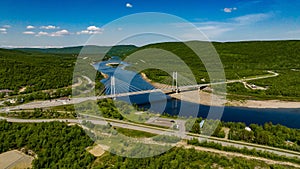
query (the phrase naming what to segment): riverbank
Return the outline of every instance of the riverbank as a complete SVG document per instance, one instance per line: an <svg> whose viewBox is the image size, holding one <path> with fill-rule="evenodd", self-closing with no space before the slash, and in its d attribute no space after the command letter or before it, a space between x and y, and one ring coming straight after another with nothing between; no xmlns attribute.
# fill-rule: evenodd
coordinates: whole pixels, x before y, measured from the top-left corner
<svg viewBox="0 0 300 169"><path fill-rule="evenodd" d="M108 75L100 71L99 71L104 78L104 79L108 79L110 77Z"/></svg>
<svg viewBox="0 0 300 169"><path fill-rule="evenodd" d="M240 101L236 100L225 100L223 96L219 95L214 95L210 93L203 91L193 90L195 91L187 91L179 93L170 94L171 97L174 98L194 103L203 104L201 105L215 106L222 105L239 107L254 108L300 108L300 102L285 101L275 100L244 100ZM156 82L153 82L149 79L147 77L144 73L141 73L142 78L153 85L154 87L159 88L162 86L166 86L165 84L161 84Z"/></svg>
<svg viewBox="0 0 300 169"><path fill-rule="evenodd" d="M283 101L277 100L247 100L243 101L230 101L226 102L229 103L226 105L233 106L245 107L252 108L300 108L300 102Z"/></svg>
<svg viewBox="0 0 300 169"><path fill-rule="evenodd" d="M215 106L222 105L239 107L254 108L268 108L272 109L277 108L300 108L300 102L283 101L277 100L245 100L241 101L235 100L222 100L224 99L222 96L214 95L210 93L202 91L194 90L196 91L189 91L177 94L171 94L170 96L174 98L183 100L204 105ZM196 98L199 97L200 99Z"/></svg>
<svg viewBox="0 0 300 169"><path fill-rule="evenodd" d="M172 86L164 84L158 83L159 82L154 82L150 79L147 77L145 73L141 73L141 77L146 81L156 88L160 89L163 88L172 88Z"/></svg>

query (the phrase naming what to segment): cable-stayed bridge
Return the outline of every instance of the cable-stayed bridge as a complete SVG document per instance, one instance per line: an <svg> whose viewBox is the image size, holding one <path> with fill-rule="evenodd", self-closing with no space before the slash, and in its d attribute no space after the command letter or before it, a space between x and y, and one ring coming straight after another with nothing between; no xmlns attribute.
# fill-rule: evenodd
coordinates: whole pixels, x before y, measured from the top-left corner
<svg viewBox="0 0 300 169"><path fill-rule="evenodd" d="M146 88L142 86L143 90L137 87L112 76L104 83L106 88L102 91L107 95L94 96L80 97L76 97L72 98L67 101L48 101L50 100L44 101L39 101L28 103L13 107L0 109L0 112L7 112L11 110L29 109L38 108L52 107L57 106L68 104L76 104L84 102L90 100L98 100L108 98L113 98L129 96L134 95L144 94L158 92L169 93L173 93L190 90L195 90L203 88L210 85L215 85L227 83L233 83L247 81L262 79L274 77L278 76L279 74L268 70L268 75L253 77L248 78L233 80L229 80L223 81L204 84L192 84L187 78L183 84L187 85L178 85L178 73L177 76L175 71L173 74L172 81L172 85L166 85L162 84L158 89L148 84Z"/></svg>
<svg viewBox="0 0 300 169"><path fill-rule="evenodd" d="M173 93L177 93L181 91L190 90L194 90L202 88L212 84L197 84L191 80L188 79L180 75L181 83L178 83L179 75L177 72L173 72L172 79L172 83L171 85L165 84L160 84L158 88L157 86L156 88L151 85L144 85L143 87L143 84L139 85L139 84L135 85L131 83L121 79L114 76L112 76L105 82L104 83L105 88L100 95L100 96L97 96L97 99L112 98L122 97L127 96L143 94L159 92L162 92L166 94Z"/></svg>
<svg viewBox="0 0 300 169"><path fill-rule="evenodd" d="M116 76L111 76L109 80L104 83L105 87L106 88L102 91L107 95L98 96L95 98L99 99L110 98L114 98L135 95L144 94L158 92L162 92L166 94L182 92L183 91L195 90L199 90L208 86L212 85L216 85L232 83L247 81L254 80L269 78L278 76L278 73L272 72L273 71L268 71L269 75L261 76L254 77L241 79L231 80L221 80L217 82L214 82L202 84L195 84L197 83L183 76L180 76L177 72L173 72L172 79L172 83L171 85L165 84L161 84L156 88L152 86L151 85L146 87L142 86L143 88L138 87L135 85L130 84L130 83L115 77ZM180 83L179 81L180 78Z"/></svg>

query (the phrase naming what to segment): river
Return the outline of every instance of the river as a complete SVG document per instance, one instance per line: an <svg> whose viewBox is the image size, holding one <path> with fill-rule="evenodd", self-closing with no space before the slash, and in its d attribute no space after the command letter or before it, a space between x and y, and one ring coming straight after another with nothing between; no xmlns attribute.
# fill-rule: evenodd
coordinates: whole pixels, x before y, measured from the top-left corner
<svg viewBox="0 0 300 169"><path fill-rule="evenodd" d="M280 124L288 127L295 128L300 128L300 109L273 109L251 108L235 107L225 106L221 120L227 122L243 122L247 125L254 123L259 124L263 124L267 122L271 122L274 124ZM124 70L125 67L130 65L124 62L123 62L117 57L113 57L111 60L97 63L94 66L100 71L110 76L108 79L103 79L101 82L107 86L106 94L110 94L110 77L114 75L116 83L116 93L124 92L129 91L134 91L137 89L143 90L147 90L154 89L154 87L143 79L140 75L132 71ZM205 105L201 105L180 100L174 99L162 93L151 93L151 94L134 95L129 97L131 103L137 104L141 108L149 109L153 112L163 112L167 113L171 115L177 115L179 112L182 105L184 105L185 116L190 116L188 113L193 111L193 109L197 108L198 112L197 116L200 117L206 118L211 107ZM119 68L115 68L107 65L107 63L114 63L116 62L120 63ZM127 98L117 98L123 100ZM165 110L160 110L162 106ZM151 105L149 99L149 95L151 100ZM130 84L130 88L128 84Z"/></svg>

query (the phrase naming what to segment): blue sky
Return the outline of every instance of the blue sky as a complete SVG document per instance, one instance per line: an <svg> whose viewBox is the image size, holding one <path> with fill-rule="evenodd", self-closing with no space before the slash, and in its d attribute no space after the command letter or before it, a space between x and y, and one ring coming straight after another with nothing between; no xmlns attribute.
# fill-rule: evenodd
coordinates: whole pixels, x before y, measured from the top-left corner
<svg viewBox="0 0 300 169"><path fill-rule="evenodd" d="M107 1L97 0L49 0L45 1L37 0L7 0L1 2L0 11L0 47L51 47L72 46L85 44L89 37L96 34L101 35L107 30L102 27L117 19L132 14L144 12L160 12L177 16L182 18L192 23L207 36L209 40L216 41L266 40L285 39L300 39L300 0L190 0L154 0L150 1L142 0L111 0ZM111 41L124 31L123 28L129 29L133 32L144 27L150 27L154 29L161 29L158 23L159 17L154 21L143 18L139 18L139 20L132 21L118 25L117 30L108 37L97 45L112 45ZM180 32L177 30L176 34L185 40L192 40L197 39L183 24L173 20L165 21L164 22L175 27L181 26ZM169 27L169 31L174 31ZM130 34L129 30L125 33Z"/></svg>

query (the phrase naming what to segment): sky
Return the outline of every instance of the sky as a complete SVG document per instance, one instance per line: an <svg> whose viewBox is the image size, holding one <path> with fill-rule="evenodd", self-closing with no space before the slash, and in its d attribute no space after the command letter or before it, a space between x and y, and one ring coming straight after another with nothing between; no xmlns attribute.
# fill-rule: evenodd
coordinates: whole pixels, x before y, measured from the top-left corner
<svg viewBox="0 0 300 169"><path fill-rule="evenodd" d="M175 35L177 39L184 40L201 40L191 31L190 26L184 26L192 23L195 28L203 33L208 40L213 41L222 41L271 40L286 40L293 39L300 40L300 0L150 0L111 0L107 1L101 0L31 0L27 1L21 0L6 0L1 2L0 11L0 47L57 47L85 45L91 36L98 35L102 40L96 45L112 45L126 37L142 30L157 32L158 30ZM149 17L145 15L131 19L125 16L144 12L155 12L172 15L169 19L156 15L153 17L148 13ZM143 45L154 41L148 39L156 39L145 36L143 40L127 41L136 45ZM156 38L157 41L167 40L168 38L163 39ZM174 19L175 16L181 19ZM127 19L118 19L124 17Z"/></svg>

